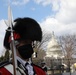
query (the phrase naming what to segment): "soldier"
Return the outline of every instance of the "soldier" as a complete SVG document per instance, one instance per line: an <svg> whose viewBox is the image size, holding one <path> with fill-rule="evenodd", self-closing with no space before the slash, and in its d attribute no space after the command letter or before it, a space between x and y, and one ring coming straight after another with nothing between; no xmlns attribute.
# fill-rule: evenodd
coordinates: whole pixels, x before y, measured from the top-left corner
<svg viewBox="0 0 76 75"><path fill-rule="evenodd" d="M27 18L18 18L14 20L15 24L13 27L14 40L15 40L16 51L17 57L16 55L17 60L18 68L17 67L18 75L46 75L44 71L38 66L32 63L31 58L31 57L33 53L34 40L35 41L41 41L42 39L42 31L39 24L33 19L31 18L25 17ZM10 41L11 43L10 37L11 39L10 34L11 34L10 31L7 30L5 35L4 42L4 47L8 50L10 50ZM0 68L0 75L12 75L12 72L11 74L12 70L11 72L10 71L12 68L9 70L7 66L6 69L4 66ZM9 27L8 29L10 29ZM11 67L11 64L10 65Z"/></svg>
<svg viewBox="0 0 76 75"><path fill-rule="evenodd" d="M41 65L43 70L45 71L46 75L47 75L47 67L45 62L42 62Z"/></svg>
<svg viewBox="0 0 76 75"><path fill-rule="evenodd" d="M42 68L46 73L47 71L47 67L45 62L42 62L41 64Z"/></svg>

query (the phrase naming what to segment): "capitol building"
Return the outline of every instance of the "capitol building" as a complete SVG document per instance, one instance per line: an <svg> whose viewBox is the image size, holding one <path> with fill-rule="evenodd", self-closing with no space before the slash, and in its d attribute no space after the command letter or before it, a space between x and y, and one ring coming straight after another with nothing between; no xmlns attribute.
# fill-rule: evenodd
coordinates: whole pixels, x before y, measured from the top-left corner
<svg viewBox="0 0 76 75"><path fill-rule="evenodd" d="M50 57L57 59L58 58L62 58L63 56L62 50L61 47L58 42L54 34L54 32L52 32L52 36L51 39L48 43L47 47L46 54L45 58L52 58Z"/></svg>

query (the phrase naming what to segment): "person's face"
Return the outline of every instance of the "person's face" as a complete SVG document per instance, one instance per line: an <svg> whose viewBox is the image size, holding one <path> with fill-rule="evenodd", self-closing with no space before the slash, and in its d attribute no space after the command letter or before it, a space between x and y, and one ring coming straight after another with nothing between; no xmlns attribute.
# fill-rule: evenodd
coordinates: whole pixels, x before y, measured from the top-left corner
<svg viewBox="0 0 76 75"><path fill-rule="evenodd" d="M17 53L17 56L18 56L23 59L25 58L25 59L31 56L33 52L33 48L32 48L32 41L31 40L19 41L19 44L18 45L16 45L17 52L16 53ZM24 54L24 53L26 53ZM22 54L21 54L22 53ZM26 57L26 58L25 57Z"/></svg>

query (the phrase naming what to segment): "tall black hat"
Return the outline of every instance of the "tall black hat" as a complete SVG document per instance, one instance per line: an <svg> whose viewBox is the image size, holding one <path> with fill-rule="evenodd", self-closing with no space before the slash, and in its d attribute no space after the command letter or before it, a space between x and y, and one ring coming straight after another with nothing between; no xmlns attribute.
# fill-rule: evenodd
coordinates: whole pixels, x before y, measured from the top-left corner
<svg viewBox="0 0 76 75"><path fill-rule="evenodd" d="M32 41L41 41L42 39L42 31L40 26L34 19L30 18L26 17L28 18L18 18L13 21L16 22L14 26L13 25L14 35L14 39L17 40L28 40L28 39ZM10 37L10 31L7 30L5 34L4 41L4 46L6 49L10 49L10 41L9 43ZM10 29L9 27L8 29Z"/></svg>

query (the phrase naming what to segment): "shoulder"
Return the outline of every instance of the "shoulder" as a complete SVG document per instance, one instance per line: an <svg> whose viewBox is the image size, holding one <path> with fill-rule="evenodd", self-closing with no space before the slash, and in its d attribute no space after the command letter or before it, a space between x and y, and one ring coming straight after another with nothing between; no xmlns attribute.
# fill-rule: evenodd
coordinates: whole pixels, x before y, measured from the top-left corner
<svg viewBox="0 0 76 75"><path fill-rule="evenodd" d="M44 70L40 67L34 64L33 65L34 69L37 74L38 75L46 75L45 72L46 71L42 71Z"/></svg>
<svg viewBox="0 0 76 75"><path fill-rule="evenodd" d="M7 61L0 62L0 68L1 68L9 64L11 64L11 61L10 63L7 59Z"/></svg>
<svg viewBox="0 0 76 75"><path fill-rule="evenodd" d="M3 61L5 62L1 62L0 65L0 74L3 75L12 75L11 72L13 71L11 71L13 66L7 61Z"/></svg>

